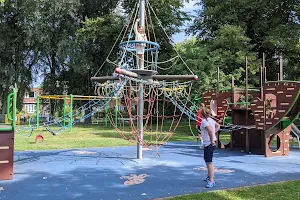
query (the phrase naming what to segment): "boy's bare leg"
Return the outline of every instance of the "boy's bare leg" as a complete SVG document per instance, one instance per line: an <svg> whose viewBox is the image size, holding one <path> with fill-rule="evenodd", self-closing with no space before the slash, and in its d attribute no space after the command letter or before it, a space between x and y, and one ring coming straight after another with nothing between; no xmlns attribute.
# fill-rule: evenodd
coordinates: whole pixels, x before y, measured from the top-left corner
<svg viewBox="0 0 300 200"><path fill-rule="evenodd" d="M139 66L140 70L142 67L144 70L144 54L140 54L139 56L140 58L140 62Z"/></svg>
<svg viewBox="0 0 300 200"><path fill-rule="evenodd" d="M137 54L136 61L136 65L138 70L140 67L140 61L141 59L140 54Z"/></svg>
<svg viewBox="0 0 300 200"><path fill-rule="evenodd" d="M208 175L209 177L211 182L214 182L214 167L212 163L206 163L206 164L208 171Z"/></svg>
<svg viewBox="0 0 300 200"><path fill-rule="evenodd" d="M142 54L137 54L137 58L136 56L137 62L137 68L140 69L144 66L144 55Z"/></svg>

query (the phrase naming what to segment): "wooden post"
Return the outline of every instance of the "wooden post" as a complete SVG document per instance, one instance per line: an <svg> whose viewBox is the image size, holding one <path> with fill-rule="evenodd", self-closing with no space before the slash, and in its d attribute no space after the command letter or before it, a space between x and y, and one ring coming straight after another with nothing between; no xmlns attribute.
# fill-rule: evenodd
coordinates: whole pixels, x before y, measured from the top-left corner
<svg viewBox="0 0 300 200"><path fill-rule="evenodd" d="M267 74L265 62L265 53L263 53L263 61L264 75L264 79L263 83L265 83L267 80Z"/></svg>
<svg viewBox="0 0 300 200"><path fill-rule="evenodd" d="M260 70L260 87L261 97L259 98L263 99L263 94L264 80L263 82L264 76L264 62L263 62L261 67ZM264 53L263 55L263 61L264 59Z"/></svg>
<svg viewBox="0 0 300 200"><path fill-rule="evenodd" d="M248 100L249 99L248 96L248 60L247 56L245 60L246 64L246 84L245 93L246 109L246 126L248 126ZM246 153L247 153L251 152L249 150L249 131L246 127Z"/></svg>
<svg viewBox="0 0 300 200"><path fill-rule="evenodd" d="M263 146L261 147L265 150L264 151L265 156L267 156L266 148L270 148L267 145L267 136L265 131L264 131L266 127L265 123L266 121L266 112L265 99L264 90L264 86L266 79L266 72L265 57L265 53L263 53L263 78L261 94L261 99L264 103L263 108L264 106L263 110L263 114L264 118L263 117L264 128L261 134L262 134L262 142Z"/></svg>
<svg viewBox="0 0 300 200"><path fill-rule="evenodd" d="M264 125L264 131L266 127L265 123L266 119L265 121L266 115L266 109L265 102L264 87L261 92L261 98L264 103L264 111L263 109L264 117L263 121ZM266 72L265 57L265 53L263 53L263 67L264 75L263 73L264 78L263 81L263 85L265 84L266 80Z"/></svg>
<svg viewBox="0 0 300 200"><path fill-rule="evenodd" d="M231 92L232 92L231 102L234 103L234 96L235 92L234 89L235 85L234 80L235 80L233 76L232 78L231 85L231 90L232 88ZM230 140L230 149L233 150L233 131L231 131L230 134L231 139ZM232 120L234 123L234 110L232 110ZM231 106L233 107L233 103Z"/></svg>

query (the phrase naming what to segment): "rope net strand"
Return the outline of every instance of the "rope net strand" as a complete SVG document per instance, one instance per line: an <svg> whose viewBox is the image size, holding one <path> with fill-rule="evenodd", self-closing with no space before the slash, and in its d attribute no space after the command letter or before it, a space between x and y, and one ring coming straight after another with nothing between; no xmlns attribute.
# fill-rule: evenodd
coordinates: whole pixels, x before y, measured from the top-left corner
<svg viewBox="0 0 300 200"><path fill-rule="evenodd" d="M137 115L138 105L138 83L134 81L129 81L127 85L123 88L121 98L118 99L119 105L118 113L114 112L110 110L109 115L109 121L120 135L123 138L132 142L136 141L143 146L149 148L155 147L158 148L169 140L175 132L182 118L183 114L172 102L166 98L164 94L166 91L176 99L180 99L179 92L190 93L190 87L189 91L185 91L189 86L187 84L184 90L182 84L177 87L175 83L160 88L152 85L144 85L144 108L143 119L144 125L143 129L144 133L143 140L138 136L137 120L139 116Z"/></svg>

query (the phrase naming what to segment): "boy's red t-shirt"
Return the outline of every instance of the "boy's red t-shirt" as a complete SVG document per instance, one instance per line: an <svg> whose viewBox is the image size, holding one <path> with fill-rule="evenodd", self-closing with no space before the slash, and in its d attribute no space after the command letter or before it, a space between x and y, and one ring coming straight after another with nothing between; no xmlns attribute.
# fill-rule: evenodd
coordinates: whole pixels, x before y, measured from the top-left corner
<svg viewBox="0 0 300 200"><path fill-rule="evenodd" d="M196 126L199 126L200 128L202 121L203 117L201 113L202 109L200 109L199 111L198 109L197 117Z"/></svg>

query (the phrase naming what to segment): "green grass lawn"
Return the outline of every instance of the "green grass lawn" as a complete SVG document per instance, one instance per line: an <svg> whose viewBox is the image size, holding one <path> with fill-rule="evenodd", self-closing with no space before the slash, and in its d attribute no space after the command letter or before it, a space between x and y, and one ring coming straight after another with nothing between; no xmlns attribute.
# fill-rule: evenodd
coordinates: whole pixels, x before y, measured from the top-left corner
<svg viewBox="0 0 300 200"><path fill-rule="evenodd" d="M16 134L15 139L15 151L34 150L44 150L57 149L80 148L98 147L121 146L132 146L137 144L135 142L131 142L124 140L116 130L112 127L105 127L104 123L98 125L77 125L73 127L73 131L71 133L67 130L65 130L56 136L51 135L45 128L41 128L33 131L33 135L30 137L23 136L19 134ZM170 141L180 141L195 140L190 131L189 126L187 122L181 122L177 128L176 131L171 138ZM36 143L34 142L36 134L43 134L45 138L45 143ZM222 142L226 144L230 141L230 134L222 134L220 138ZM149 140L150 134L145 133L144 137L145 141ZM164 127L164 131L167 131L171 124L166 124ZM153 135L152 141L156 141L155 134L151 134ZM158 141L161 141L161 138L165 136L163 133ZM293 145L298 145L296 141ZM135 140L134 139L131 134L131 139ZM197 130L193 130L195 135L196 131ZM125 135L129 137L129 134ZM195 129L194 125L192 128ZM129 130L128 126L126 129Z"/></svg>
<svg viewBox="0 0 300 200"><path fill-rule="evenodd" d="M73 148L103 147L116 146L125 146L136 145L136 142L130 142L122 138L118 132L112 127L106 127L103 125L75 125L71 133L67 130L63 131L58 135L54 136L47 131L43 128L41 128L34 130L32 136L29 137L16 134L15 139L15 151L34 150L64 149ZM169 141L180 141L193 140L187 123L181 123L174 134ZM43 134L45 138L45 143L35 143L35 136L38 134ZM150 135L145 132L145 140L149 139ZM157 140L153 136L152 141ZM164 137L163 133L160 137ZM132 140L134 138L131 136Z"/></svg>
<svg viewBox="0 0 300 200"><path fill-rule="evenodd" d="M170 200L293 200L300 199L300 180L292 181L258 186L241 188L229 190L223 190L204 193L181 196L170 198L164 198Z"/></svg>

